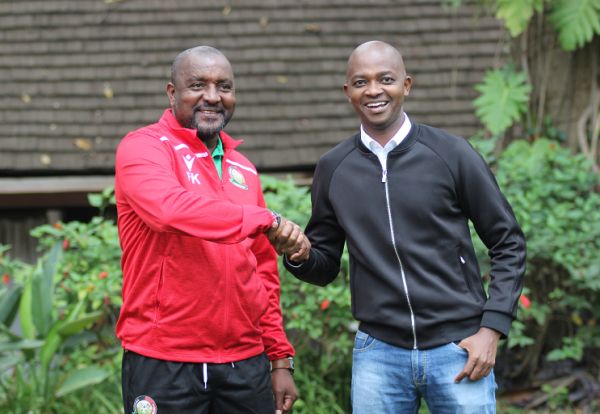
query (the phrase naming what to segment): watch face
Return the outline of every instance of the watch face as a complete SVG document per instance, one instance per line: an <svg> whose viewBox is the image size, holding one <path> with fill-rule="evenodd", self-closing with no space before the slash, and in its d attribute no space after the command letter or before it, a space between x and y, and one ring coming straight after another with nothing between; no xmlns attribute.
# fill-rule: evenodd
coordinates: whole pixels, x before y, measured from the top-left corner
<svg viewBox="0 0 600 414"><path fill-rule="evenodd" d="M289 357L288 359L290 363L290 368L293 372L295 368L294 359L292 357Z"/></svg>

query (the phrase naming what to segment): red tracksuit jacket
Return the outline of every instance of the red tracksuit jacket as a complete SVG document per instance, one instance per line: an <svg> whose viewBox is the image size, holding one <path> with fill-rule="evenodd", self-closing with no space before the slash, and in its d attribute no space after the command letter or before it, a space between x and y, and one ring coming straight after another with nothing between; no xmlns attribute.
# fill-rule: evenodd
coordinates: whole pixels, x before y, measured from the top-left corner
<svg viewBox="0 0 600 414"><path fill-rule="evenodd" d="M167 109L159 122L129 133L121 142L117 150L115 188L118 213L118 226L122 250L123 288L123 303L116 330L124 348L149 357L172 361L226 363L255 356L266 350L271 360L293 355L294 351L285 335L279 301L279 280L276 255L263 232L272 224L272 217L265 205L258 175L254 166L234 148L241 143L222 132L221 137L224 149L222 180L218 176L211 155L194 130L183 128Z"/></svg>

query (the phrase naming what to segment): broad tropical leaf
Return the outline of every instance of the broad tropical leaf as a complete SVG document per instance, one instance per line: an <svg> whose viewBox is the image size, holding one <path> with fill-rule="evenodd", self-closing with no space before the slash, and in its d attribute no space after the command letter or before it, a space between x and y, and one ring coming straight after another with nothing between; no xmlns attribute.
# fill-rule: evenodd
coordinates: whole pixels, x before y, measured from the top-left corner
<svg viewBox="0 0 600 414"><path fill-rule="evenodd" d="M0 293L0 323L4 324L5 326L10 327L15 317L17 312L22 291L23 290L21 286L12 286L14 287L8 288Z"/></svg>
<svg viewBox="0 0 600 414"><path fill-rule="evenodd" d="M497 0L496 18L504 20L506 26L513 37L520 35L526 29L534 11L542 12L543 8L543 0Z"/></svg>
<svg viewBox="0 0 600 414"><path fill-rule="evenodd" d="M97 311L92 313L86 314L82 316L75 320L64 323L59 329L58 332L61 336L66 337L76 334L80 332L102 317L103 313L102 311Z"/></svg>
<svg viewBox="0 0 600 414"><path fill-rule="evenodd" d="M35 339L36 335L36 330L35 325L33 320L32 309L32 278L31 276L27 278L19 303L19 318L22 332L24 337L28 339Z"/></svg>
<svg viewBox="0 0 600 414"><path fill-rule="evenodd" d="M8 351L33 349L40 348L44 343L45 341L24 339L19 341L5 342L0 342L0 352L3 353Z"/></svg>
<svg viewBox="0 0 600 414"><path fill-rule="evenodd" d="M561 45L565 50L570 51L574 50L584 45L592 39L595 34L600 36L600 0L556 0L553 4L550 20L555 27L559 34L559 41Z"/></svg>
<svg viewBox="0 0 600 414"><path fill-rule="evenodd" d="M488 71L482 83L479 84L474 88L482 94L473 102L476 108L476 114L480 119L487 129L496 135L503 132L527 110L527 105L531 88L527 81L525 74L521 72L517 72L512 68L508 67L501 69Z"/></svg>
<svg viewBox="0 0 600 414"><path fill-rule="evenodd" d="M54 285L53 280L58 263L61 259L62 253L62 245L60 241L57 241L51 250L43 259L32 277L32 289L31 291L32 299L31 303L33 320L38 333L43 336L47 334L52 325L53 317L52 313Z"/></svg>
<svg viewBox="0 0 600 414"><path fill-rule="evenodd" d="M56 397L61 397L69 393L77 390L83 388L100 383L110 376L110 372L99 366L90 366L80 369L68 373L62 384L55 393Z"/></svg>

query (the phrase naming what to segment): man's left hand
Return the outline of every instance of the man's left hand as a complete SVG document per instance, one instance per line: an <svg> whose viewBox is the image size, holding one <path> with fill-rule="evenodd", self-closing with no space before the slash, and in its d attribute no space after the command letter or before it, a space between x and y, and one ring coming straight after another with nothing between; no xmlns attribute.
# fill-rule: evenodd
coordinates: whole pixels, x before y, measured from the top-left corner
<svg viewBox="0 0 600 414"><path fill-rule="evenodd" d="M500 333L490 328L482 327L476 334L466 338L457 345L468 352L468 359L463 369L455 378L455 382L458 383L467 376L470 381L476 381L490 374L495 364L498 342L500 337Z"/></svg>
<svg viewBox="0 0 600 414"><path fill-rule="evenodd" d="M291 409L298 396L298 392L293 379L292 375L288 369L276 369L271 372L273 393L275 398L276 410L276 414L279 414L287 412Z"/></svg>

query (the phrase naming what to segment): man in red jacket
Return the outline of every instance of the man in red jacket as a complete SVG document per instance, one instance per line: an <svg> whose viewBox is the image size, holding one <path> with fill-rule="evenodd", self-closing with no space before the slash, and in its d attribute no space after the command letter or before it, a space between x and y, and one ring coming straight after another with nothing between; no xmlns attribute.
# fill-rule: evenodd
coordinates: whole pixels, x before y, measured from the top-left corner
<svg viewBox="0 0 600 414"><path fill-rule="evenodd" d="M201 46L181 52L174 61L167 90L171 108L166 110L158 122L129 133L121 142L117 150L115 186L120 240L123 252L123 304L116 329L124 350L122 376L125 413L195 414L204 413L245 413L268 414L289 410L298 395L292 376L294 350L285 335L279 301L280 290L275 249L301 261L308 253L310 245L298 226L266 208L256 167L235 149L240 143L222 131L233 115L236 101L232 68L226 57L213 47Z"/></svg>

